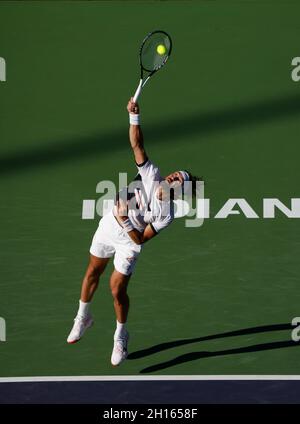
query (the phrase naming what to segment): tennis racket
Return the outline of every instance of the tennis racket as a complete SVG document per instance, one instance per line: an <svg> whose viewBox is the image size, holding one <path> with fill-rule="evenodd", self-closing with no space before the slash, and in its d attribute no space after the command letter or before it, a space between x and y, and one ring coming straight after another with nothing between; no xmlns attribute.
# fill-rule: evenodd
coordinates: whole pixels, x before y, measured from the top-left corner
<svg viewBox="0 0 300 424"><path fill-rule="evenodd" d="M140 81L133 98L133 100L136 104L136 102L142 90L145 85L154 74L165 65L171 53L172 47L172 42L170 36L164 31L157 30L148 34L144 39L141 45L139 53L139 60L141 73L140 76Z"/></svg>

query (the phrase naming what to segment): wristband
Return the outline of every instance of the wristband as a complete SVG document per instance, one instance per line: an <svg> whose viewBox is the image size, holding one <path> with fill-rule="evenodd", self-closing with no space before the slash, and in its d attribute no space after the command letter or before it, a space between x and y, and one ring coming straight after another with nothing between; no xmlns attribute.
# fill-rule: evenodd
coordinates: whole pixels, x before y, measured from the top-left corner
<svg viewBox="0 0 300 424"><path fill-rule="evenodd" d="M124 229L126 232L130 232L130 231L134 230L134 227L131 222L129 218L125 219L127 220L122 221L122 225Z"/></svg>
<svg viewBox="0 0 300 424"><path fill-rule="evenodd" d="M135 114L129 113L129 121L130 125L139 125L140 123L139 114Z"/></svg>

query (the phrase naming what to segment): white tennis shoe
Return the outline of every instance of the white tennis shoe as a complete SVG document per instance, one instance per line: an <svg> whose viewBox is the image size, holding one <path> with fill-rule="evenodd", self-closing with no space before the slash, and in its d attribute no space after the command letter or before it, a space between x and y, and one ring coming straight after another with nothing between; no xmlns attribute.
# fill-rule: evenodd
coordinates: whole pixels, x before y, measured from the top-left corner
<svg viewBox="0 0 300 424"><path fill-rule="evenodd" d="M79 316L77 316L74 320L74 324L72 329L67 339L68 344L73 344L80 340L87 329L91 327L92 326L94 321L93 320L91 314L84 318Z"/></svg>
<svg viewBox="0 0 300 424"><path fill-rule="evenodd" d="M119 365L127 358L128 354L127 346L129 338L129 334L126 329L126 331L122 336L118 336L116 339L114 336L114 345L111 358L111 363L114 367Z"/></svg>

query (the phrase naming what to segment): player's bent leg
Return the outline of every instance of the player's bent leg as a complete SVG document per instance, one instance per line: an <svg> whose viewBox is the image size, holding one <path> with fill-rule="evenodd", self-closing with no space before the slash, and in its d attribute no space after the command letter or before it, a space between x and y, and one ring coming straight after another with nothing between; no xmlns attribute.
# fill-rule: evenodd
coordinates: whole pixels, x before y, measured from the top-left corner
<svg viewBox="0 0 300 424"><path fill-rule="evenodd" d="M112 274L110 280L110 286L112 295L114 302L114 306L117 319L119 323L126 323L129 309L129 298L127 293L127 289L129 281L131 275L125 275L121 273L115 269Z"/></svg>
<svg viewBox="0 0 300 424"><path fill-rule="evenodd" d="M128 355L127 345L129 337L128 331L126 330L125 325L127 319L129 307L129 298L127 294L127 288L130 277L135 267L139 255L141 251L141 246L134 243L123 242L125 243L118 243L114 260L115 271L112 274L110 282L111 290L114 301L114 305L117 321L117 327L114 336L114 346L111 359L111 363L114 365L119 365Z"/></svg>
<svg viewBox="0 0 300 424"><path fill-rule="evenodd" d="M87 329L93 325L93 319L89 311L90 302L98 286L99 282L99 277L104 271L109 260L109 258L99 258L91 254L90 259L82 284L81 294L81 298L79 302L79 307L78 312L74 320L74 324L70 333L67 339L68 344L73 344L80 340Z"/></svg>
<svg viewBox="0 0 300 424"><path fill-rule="evenodd" d="M129 308L129 298L127 292L128 283L131 275L127 275L123 274L116 270L114 270L111 276L110 282L111 292L113 297L115 310L117 321L117 327L114 336L114 345L112 353L111 360L112 365L117 366L127 358L128 354L128 347L129 334L125 326L127 320Z"/></svg>
<svg viewBox="0 0 300 424"><path fill-rule="evenodd" d="M81 301L86 303L91 301L99 283L99 279L101 275L104 271L107 265L110 258L99 258L91 254L90 255L90 259L84 278L82 283L81 296Z"/></svg>

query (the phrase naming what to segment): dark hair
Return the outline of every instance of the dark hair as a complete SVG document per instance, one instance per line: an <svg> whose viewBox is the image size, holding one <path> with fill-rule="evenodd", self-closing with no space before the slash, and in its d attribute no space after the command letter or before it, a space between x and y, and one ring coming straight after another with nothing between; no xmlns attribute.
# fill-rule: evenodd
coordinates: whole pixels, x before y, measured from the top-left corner
<svg viewBox="0 0 300 424"><path fill-rule="evenodd" d="M191 183L192 181L192 196L195 198L199 192L199 183L197 188L197 181L201 181L204 185L204 180L202 176L200 177L193 175L192 174L190 171L186 170L184 171L188 173Z"/></svg>

